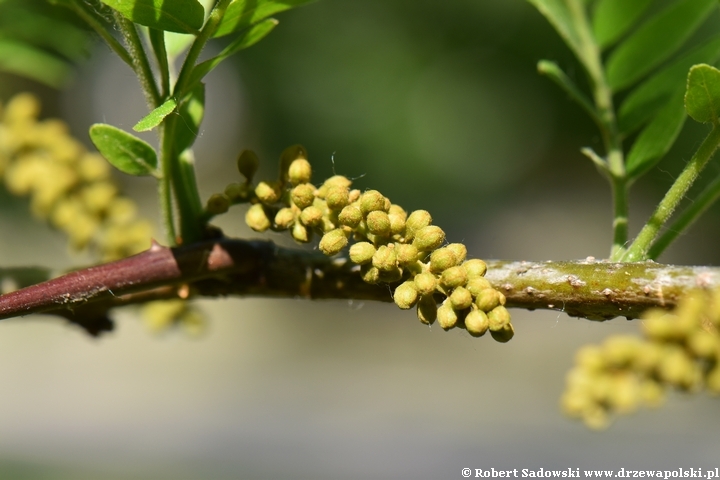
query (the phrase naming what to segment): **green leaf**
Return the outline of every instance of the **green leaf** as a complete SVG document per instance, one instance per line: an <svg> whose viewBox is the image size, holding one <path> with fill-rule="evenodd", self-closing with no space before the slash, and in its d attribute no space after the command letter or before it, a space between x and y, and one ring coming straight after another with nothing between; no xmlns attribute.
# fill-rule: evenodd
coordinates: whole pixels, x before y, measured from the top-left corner
<svg viewBox="0 0 720 480"><path fill-rule="evenodd" d="M688 75L687 88L685 95L685 107L688 114L695 120L701 123L706 123L711 122L717 125L720 112L720 70L705 64L692 66Z"/></svg>
<svg viewBox="0 0 720 480"><path fill-rule="evenodd" d="M680 93L673 96L639 135L633 145L628 155L626 167L628 176L632 178L637 178L656 165L669 150L675 141L683 126L686 116L683 106L683 97Z"/></svg>
<svg viewBox="0 0 720 480"><path fill-rule="evenodd" d="M608 83L615 92L635 83L679 49L692 34L717 7L717 0L680 0L666 8L647 21L613 52L609 58L606 66Z"/></svg>
<svg viewBox="0 0 720 480"><path fill-rule="evenodd" d="M583 61L584 56L581 37L578 32L573 21L571 13L568 9L565 0L528 0L553 26L558 33L579 59Z"/></svg>
<svg viewBox="0 0 720 480"><path fill-rule="evenodd" d="M157 155L153 148L146 142L122 130L107 124L93 124L90 129L90 136L92 141L101 153L111 164L124 173L138 176L157 175Z"/></svg>
<svg viewBox="0 0 720 480"><path fill-rule="evenodd" d="M213 37L218 37L239 31L257 23L264 19L281 12L315 1L316 0L233 0L228 7Z"/></svg>
<svg viewBox="0 0 720 480"><path fill-rule="evenodd" d="M71 65L55 56L21 41L0 38L0 71L5 71L26 77L56 88L64 86L68 81L72 72Z"/></svg>
<svg viewBox="0 0 720 480"><path fill-rule="evenodd" d="M596 40L602 48L609 46L617 40L633 26L651 3L653 0L599 0L595 7L593 17L593 32Z"/></svg>
<svg viewBox="0 0 720 480"><path fill-rule="evenodd" d="M169 98L169 99L149 113L149 114L138 122L133 128L134 131L141 132L148 131L156 127L163 121L166 116L175 111L177 104L176 100L173 98Z"/></svg>
<svg viewBox="0 0 720 480"><path fill-rule="evenodd" d="M180 153L192 146L197 137L204 114L205 94L205 87L204 83L199 83L187 96L181 104L178 112L181 118L175 122L175 152Z"/></svg>
<svg viewBox="0 0 720 480"><path fill-rule="evenodd" d="M679 91L684 91L687 73L691 66L701 63L714 64L720 57L720 34L710 39L687 53L634 89L626 98L619 109L618 122L620 130L625 134L629 133L639 127L651 118L667 101L674 94Z"/></svg>
<svg viewBox="0 0 720 480"><path fill-rule="evenodd" d="M274 19L266 19L244 31L218 55L197 65L193 70L190 78L189 85L194 85L217 66L224 60L241 50L249 47L258 42L272 31L279 22Z"/></svg>
<svg viewBox="0 0 720 480"><path fill-rule="evenodd" d="M197 34L204 23L204 8L197 0L100 0L105 4L121 13L126 18L141 25L160 30L182 33Z"/></svg>

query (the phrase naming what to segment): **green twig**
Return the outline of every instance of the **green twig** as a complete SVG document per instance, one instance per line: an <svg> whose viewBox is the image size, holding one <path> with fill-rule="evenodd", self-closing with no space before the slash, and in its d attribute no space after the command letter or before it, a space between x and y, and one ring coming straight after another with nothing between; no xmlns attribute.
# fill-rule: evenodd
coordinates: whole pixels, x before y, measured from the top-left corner
<svg viewBox="0 0 720 480"><path fill-rule="evenodd" d="M162 93L163 98L167 98L170 93L170 77L169 66L166 47L164 33L164 31L151 28L149 28L148 31L149 38L158 64L158 69L160 74Z"/></svg>
<svg viewBox="0 0 720 480"><path fill-rule="evenodd" d="M676 238L690 227L710 206L720 198L720 178L716 178L711 184L706 187L687 209L683 211L680 215L657 240L653 243L648 251L648 258L656 260L664 251Z"/></svg>
<svg viewBox="0 0 720 480"><path fill-rule="evenodd" d="M133 62L131 57L127 50L118 42L101 22L92 14L86 10L82 3L78 1L74 1L71 5L73 10L80 17L89 25L124 62L132 68L133 68Z"/></svg>
<svg viewBox="0 0 720 480"><path fill-rule="evenodd" d="M119 29L125 40L129 52L132 59L132 66L141 84L150 110L154 109L161 104L161 97L156 84L144 47L134 24L117 11L114 11L114 16Z"/></svg>
<svg viewBox="0 0 720 480"><path fill-rule="evenodd" d="M720 144L720 126L714 125L712 130L703 142L688 164L661 201L653 214L622 258L626 262L642 261L649 258L649 250L660 230L666 223L678 205Z"/></svg>

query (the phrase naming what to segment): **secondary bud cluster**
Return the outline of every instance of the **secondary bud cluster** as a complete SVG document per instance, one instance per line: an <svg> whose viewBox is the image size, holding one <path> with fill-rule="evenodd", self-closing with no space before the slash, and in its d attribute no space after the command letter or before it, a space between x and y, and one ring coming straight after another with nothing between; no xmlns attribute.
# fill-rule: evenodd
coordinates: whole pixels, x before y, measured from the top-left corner
<svg viewBox="0 0 720 480"><path fill-rule="evenodd" d="M576 367L568 373L566 390L562 398L562 408L568 415L580 418L591 428L601 428L607 426L611 412L628 413L635 411L641 405L656 406L663 402L665 388L670 387L683 391L694 392L705 389L714 394L720 394L720 305L720 290L692 292L685 297L672 312L653 308L642 315L645 338L626 336L612 336L599 346L586 346L579 350L576 356Z"/></svg>
<svg viewBox="0 0 720 480"><path fill-rule="evenodd" d="M161 333L166 331L173 327L178 327L183 329L187 333L193 336L198 336L205 332L207 323L203 315L192 304L192 303L182 299L174 299L149 302L142 306L142 314L145 325L154 333Z"/></svg>
<svg viewBox="0 0 720 480"><path fill-rule="evenodd" d="M481 259L466 259L467 251L463 244L456 243L445 245L445 232L433 223L430 213L424 210L417 210L409 213L376 190L361 191L352 187L351 179L338 175L329 178L318 187L311 183L312 169L304 147L296 145L288 148L281 155L279 180L272 182L260 182L254 186L247 171L256 170L255 155L243 151L237 166L246 179L245 183L230 184L223 195L232 203L251 203L244 218L249 227L260 232L270 229L277 231L287 230L297 242L310 242L315 234L320 236L319 249L326 255L336 255L350 244L349 259L359 266L362 279L369 283L384 283L396 286L393 296L395 303L402 309L416 308L419 320L428 325L437 321L445 331L459 326L478 338L489 331L495 340L506 343L514 333L503 294L493 288L484 277L487 267ZM225 210L227 204L213 198L208 203L207 212ZM210 207L217 202L221 207ZM251 169L244 165L253 164Z"/></svg>
<svg viewBox="0 0 720 480"><path fill-rule="evenodd" d="M98 251L104 260L113 260L137 253L150 246L151 226L147 221L138 218L136 204L127 198L120 196L117 187L111 178L109 165L99 154L87 152L82 144L69 135L67 126L59 120L38 120L40 107L36 98L29 94L21 94L12 98L4 108L0 107L0 175L10 193L20 196L29 196L31 209L35 216L47 221L70 237L71 245L76 249L91 248Z"/></svg>

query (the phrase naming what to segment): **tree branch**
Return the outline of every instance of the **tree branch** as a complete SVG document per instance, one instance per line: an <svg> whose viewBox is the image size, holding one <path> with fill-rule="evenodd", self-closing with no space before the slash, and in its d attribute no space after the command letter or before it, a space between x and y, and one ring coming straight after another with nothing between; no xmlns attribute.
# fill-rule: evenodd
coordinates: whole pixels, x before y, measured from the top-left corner
<svg viewBox="0 0 720 480"><path fill-rule="evenodd" d="M75 271L54 279L0 296L0 319L36 313L57 315L79 324L95 335L111 328L107 315L111 308L161 299L226 296L298 297L312 299L344 299L392 301L392 286L366 284L360 277L359 268L344 258L329 258L319 253L279 247L271 242L221 238L173 248L156 245L142 253L119 261ZM720 285L720 268L661 265L653 262L631 263L614 263L589 259L582 261L554 262L523 262L489 261L487 279L507 296L507 306L513 308L558 310L574 316L603 321L619 316L636 319L644 309L652 307L672 308L687 291L697 288L712 288Z"/></svg>

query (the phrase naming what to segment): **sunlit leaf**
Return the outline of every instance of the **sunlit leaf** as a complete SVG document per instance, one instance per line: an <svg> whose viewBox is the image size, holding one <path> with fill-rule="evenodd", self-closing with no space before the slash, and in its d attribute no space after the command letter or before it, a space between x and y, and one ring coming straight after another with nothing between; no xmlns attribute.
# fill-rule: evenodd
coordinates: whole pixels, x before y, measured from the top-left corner
<svg viewBox="0 0 720 480"><path fill-rule="evenodd" d="M639 19L642 14L646 11L647 7L651 4L652 0L598 0L595 6L593 17L593 32L596 40L600 46L604 48L613 43L629 30Z"/></svg>
<svg viewBox="0 0 720 480"><path fill-rule="evenodd" d="M139 176L155 175L157 168L157 155L153 148L146 142L122 130L107 124L93 124L90 129L90 137L100 153L114 166L119 170L127 174Z"/></svg>
<svg viewBox="0 0 720 480"><path fill-rule="evenodd" d="M164 119L164 118L175 110L177 106L177 102L174 98L170 98L161 105L153 110L145 117L138 122L132 129L138 132L142 132L150 130L159 125Z"/></svg>
<svg viewBox="0 0 720 480"><path fill-rule="evenodd" d="M205 94L205 87L204 83L199 83L190 93L182 103L178 111L180 118L176 123L175 132L175 150L179 153L192 146L197 137L204 114Z"/></svg>
<svg viewBox="0 0 720 480"><path fill-rule="evenodd" d="M242 30L267 18L278 13L315 1L316 0L234 0L230 4L214 36L218 37Z"/></svg>
<svg viewBox="0 0 720 480"><path fill-rule="evenodd" d="M172 32L197 34L204 21L204 10L202 5L196 0L100 0L105 4L121 13L124 17L138 24L153 28Z"/></svg>
<svg viewBox="0 0 720 480"><path fill-rule="evenodd" d="M629 153L627 159L626 169L629 177L634 178L638 177L657 164L672 146L681 130L687 115L684 109L682 91L672 97L638 136Z"/></svg>
<svg viewBox="0 0 720 480"><path fill-rule="evenodd" d="M720 58L720 34L690 51L661 71L657 73L634 89L623 102L619 110L618 121L620 129L623 133L628 133L634 130L650 119L667 101L672 95L685 89L685 81L688 71L692 65L703 63L713 64Z"/></svg>
<svg viewBox="0 0 720 480"><path fill-rule="evenodd" d="M615 92L635 83L670 56L677 51L718 5L717 0L681 0L664 9L646 22L626 40L612 53L607 62L607 80L610 86Z"/></svg>
<svg viewBox="0 0 720 480"><path fill-rule="evenodd" d="M706 123L710 122L717 123L720 115L720 70L705 64L692 66L688 75L687 86L685 97L685 107L688 114L695 120L702 123Z"/></svg>

